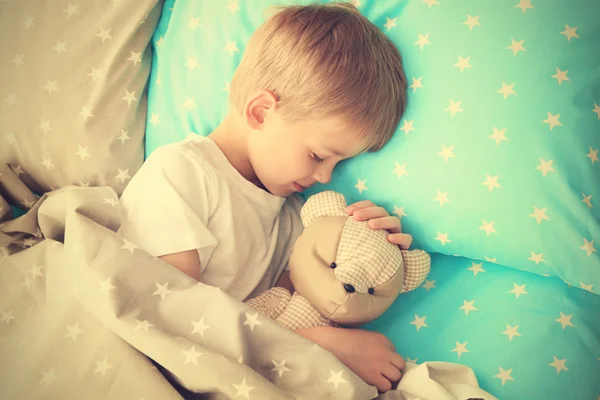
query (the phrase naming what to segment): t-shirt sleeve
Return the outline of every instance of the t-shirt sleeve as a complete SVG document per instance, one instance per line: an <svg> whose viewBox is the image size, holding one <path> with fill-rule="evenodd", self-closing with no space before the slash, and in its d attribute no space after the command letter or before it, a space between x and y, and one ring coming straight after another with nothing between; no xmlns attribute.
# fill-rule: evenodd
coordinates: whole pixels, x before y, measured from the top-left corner
<svg viewBox="0 0 600 400"><path fill-rule="evenodd" d="M212 253L218 242L207 227L216 200L215 178L214 173L205 161L182 148L180 144L163 146L152 153L131 180L121 196L122 222L119 232L123 238L133 243L155 256L159 256L196 249L199 255L202 271L206 268Z"/></svg>

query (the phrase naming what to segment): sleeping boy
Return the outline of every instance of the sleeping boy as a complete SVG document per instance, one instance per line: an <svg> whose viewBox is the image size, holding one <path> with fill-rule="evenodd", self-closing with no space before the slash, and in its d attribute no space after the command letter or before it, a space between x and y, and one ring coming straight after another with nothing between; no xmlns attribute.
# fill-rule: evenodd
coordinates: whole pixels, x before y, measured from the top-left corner
<svg viewBox="0 0 600 400"><path fill-rule="evenodd" d="M199 136L159 148L149 157L122 194L123 222L120 232L125 238L200 282L218 287L242 301L276 285L293 290L286 265L292 246L302 229L299 211L302 204L298 193L316 183L326 184L331 180L333 168L340 162L365 152L379 150L390 140L406 107L406 81L401 56L392 42L350 3L281 7L256 30L231 81L228 115L207 137ZM366 382L385 392L400 379L404 361L390 341L383 334L357 329L316 327L295 331L333 354ZM368 220L371 228L389 230L389 241L407 249L413 238L401 232L400 220L367 200L349 205L346 212L358 220Z"/></svg>

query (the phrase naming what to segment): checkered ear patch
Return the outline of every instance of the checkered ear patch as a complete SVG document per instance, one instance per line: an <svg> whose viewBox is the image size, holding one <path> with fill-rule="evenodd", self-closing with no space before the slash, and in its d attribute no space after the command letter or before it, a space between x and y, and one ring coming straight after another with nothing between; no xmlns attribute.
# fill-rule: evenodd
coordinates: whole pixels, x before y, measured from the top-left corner
<svg viewBox="0 0 600 400"><path fill-rule="evenodd" d="M301 209L301 217L304 227L307 226L318 218L334 216L347 216L345 210L347 206L344 196L340 193L332 191L325 191L316 194L310 197L309 198Z"/></svg>
<svg viewBox="0 0 600 400"><path fill-rule="evenodd" d="M404 261L404 282L403 284L402 293L414 290L420 286L428 275L430 271L431 263L431 259L429 254L422 250L401 250Z"/></svg>

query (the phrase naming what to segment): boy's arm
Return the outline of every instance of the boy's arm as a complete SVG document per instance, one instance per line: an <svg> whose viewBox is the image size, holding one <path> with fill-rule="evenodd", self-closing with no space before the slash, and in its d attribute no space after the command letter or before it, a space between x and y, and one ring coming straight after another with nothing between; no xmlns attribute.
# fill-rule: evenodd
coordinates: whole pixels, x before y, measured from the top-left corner
<svg viewBox="0 0 600 400"><path fill-rule="evenodd" d="M197 250L189 250L181 252L169 254L158 257L159 258L175 267L198 281L200 280L200 276L201 266L200 261Z"/></svg>
<svg viewBox="0 0 600 400"><path fill-rule="evenodd" d="M401 377L401 372L405 366L405 361L400 355L396 353L394 344L381 333L359 329L339 328L327 326L320 326L316 327L297 329L295 332L315 343L331 353L364 381L370 385L376 386L379 392L384 392L396 387Z"/></svg>

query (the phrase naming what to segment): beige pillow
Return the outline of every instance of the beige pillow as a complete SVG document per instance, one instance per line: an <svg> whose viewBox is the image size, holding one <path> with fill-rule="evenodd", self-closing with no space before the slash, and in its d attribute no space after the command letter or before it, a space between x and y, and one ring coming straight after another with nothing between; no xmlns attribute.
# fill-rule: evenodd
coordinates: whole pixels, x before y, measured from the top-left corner
<svg viewBox="0 0 600 400"><path fill-rule="evenodd" d="M38 194L70 184L86 186L109 185L119 194L143 162L147 102L146 89L152 60L150 42L162 9L162 0L97 0L93 1L59 0L0 0L0 122L0 166L7 165L29 189ZM31 208L31 201L23 202L7 182L0 177L0 194L24 208Z"/></svg>

